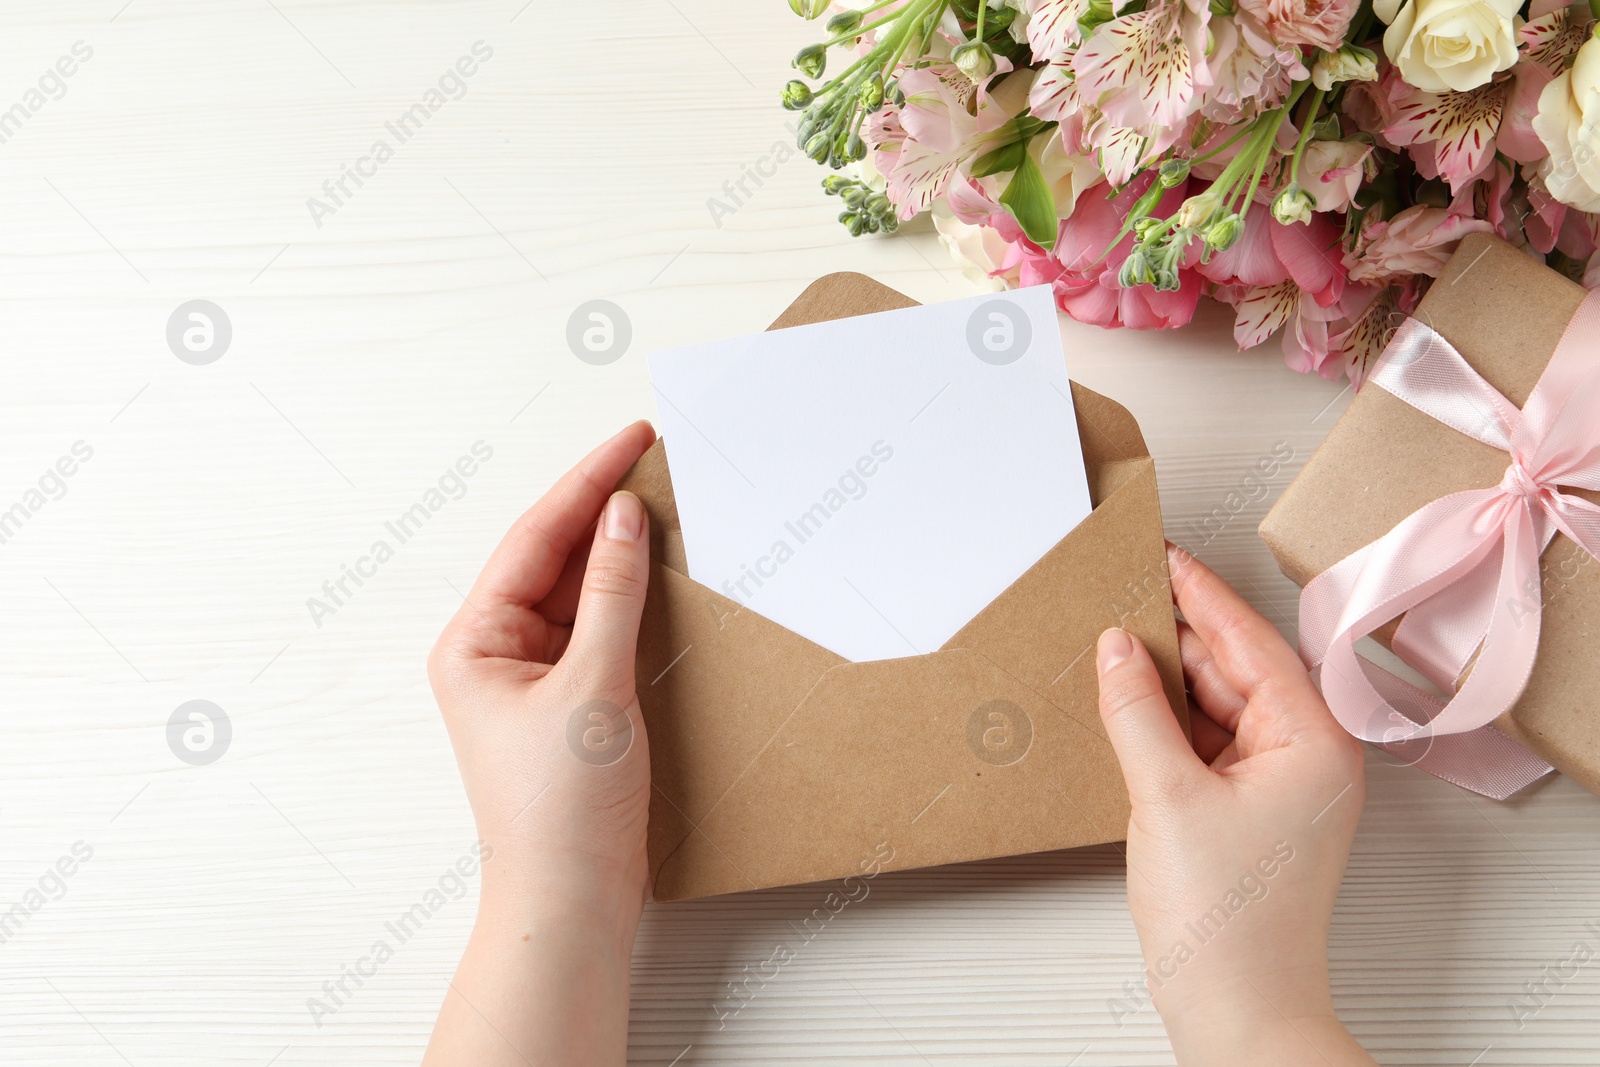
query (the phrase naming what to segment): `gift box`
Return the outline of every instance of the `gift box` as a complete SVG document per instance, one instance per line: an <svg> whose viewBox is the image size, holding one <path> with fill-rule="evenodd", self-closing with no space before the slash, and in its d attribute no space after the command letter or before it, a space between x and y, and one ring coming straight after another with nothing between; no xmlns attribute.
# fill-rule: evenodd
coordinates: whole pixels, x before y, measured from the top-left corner
<svg viewBox="0 0 1600 1067"><path fill-rule="evenodd" d="M1381 377L1364 385L1323 443L1261 524L1260 534L1285 574L1301 586L1390 534L1424 508L1452 494L1511 485L1508 454L1432 416L1383 387ZM1514 622L1536 617L1537 653L1525 689L1493 726L1593 792L1600 793L1600 578L1600 563L1579 543L1559 532L1539 556L1537 585L1496 601ZM1583 288L1487 234L1465 238L1412 317L1444 338L1484 380L1520 410L1544 375L1568 327L1586 297ZM1593 388L1563 417L1580 420L1578 436L1600 437L1600 410L1592 407ZM1560 492L1590 503L1600 503L1600 493L1563 484ZM1456 680L1462 684L1485 665L1485 649ZM1396 628L1393 622L1371 634L1392 647ZM1443 404L1460 398L1438 388ZM1525 587L1533 585L1531 559Z"/></svg>

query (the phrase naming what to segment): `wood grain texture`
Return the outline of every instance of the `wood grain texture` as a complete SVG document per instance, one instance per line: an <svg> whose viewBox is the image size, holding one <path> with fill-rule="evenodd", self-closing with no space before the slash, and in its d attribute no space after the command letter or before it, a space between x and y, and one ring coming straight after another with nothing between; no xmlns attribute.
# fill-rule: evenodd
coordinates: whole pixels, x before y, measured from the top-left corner
<svg viewBox="0 0 1600 1067"><path fill-rule="evenodd" d="M0 549L7 742L0 750L0 903L19 901L80 840L94 852L0 950L0 1061L34 1065L415 1063L472 918L472 886L440 908L337 1012L315 1023L305 1005L446 875L474 838L467 806L423 673L423 654L504 526L578 456L624 421L653 414L643 355L649 349L762 329L815 276L856 269L925 302L972 291L930 232L915 226L891 240L848 240L807 161L760 162L789 137L775 99L791 54L813 34L780 3L650 0L560 8L503 0L443 4L384 0L66 0L0 11L0 111L81 39L94 55L0 147L1 511L81 440L94 454ZM888 876L808 939L799 931L825 891L815 885L649 909L638 944L631 1059L636 1065L811 1064L1157 1065L1173 1062L1154 1011L1117 1005L1141 973L1116 849L1107 847ZM1333 932L1338 1000L1352 1027L1384 1064L1575 1064L1600 1062L1599 963L1576 970L1520 1028L1507 1004L1596 935L1584 924L1600 919L1600 801L1559 780L1501 806L1371 757L1370 798ZM1338 387L1289 373L1275 351L1234 352L1225 313L1209 308L1192 329L1164 337L1062 325L1076 377L1135 412L1158 463L1169 534L1196 549L1287 629L1295 597L1255 538L1254 524L1345 403ZM479 440L494 457L320 627L305 606ZM319 227L306 206L481 39L494 56ZM174 359L163 334L174 307L199 297L224 307L235 332L225 357L201 368ZM595 367L573 358L563 338L574 308L603 297L625 309L634 336L622 360ZM232 720L232 747L211 766L184 765L168 750L164 727L175 706L214 700ZM735 1014L726 988L789 939L798 954ZM1246 471L1277 446L1296 457L1263 488ZM706 205L743 178L747 196L724 218Z"/></svg>

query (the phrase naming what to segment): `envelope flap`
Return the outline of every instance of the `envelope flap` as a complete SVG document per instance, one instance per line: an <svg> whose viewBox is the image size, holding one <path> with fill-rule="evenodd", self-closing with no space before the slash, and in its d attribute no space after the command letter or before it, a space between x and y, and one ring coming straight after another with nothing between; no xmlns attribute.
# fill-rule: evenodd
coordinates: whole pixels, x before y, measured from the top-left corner
<svg viewBox="0 0 1600 1067"><path fill-rule="evenodd" d="M822 277L810 284L800 295L767 329L773 330L916 306L918 302L862 274L851 272L837 272Z"/></svg>
<svg viewBox="0 0 1600 1067"><path fill-rule="evenodd" d="M1144 642L1161 672L1170 705L1187 733L1188 715L1177 645L1154 463L1147 457L1089 516L950 639L943 648L972 648L1065 712L1087 707L1093 716L1098 694L1093 652L1100 633L1114 625L1130 631Z"/></svg>

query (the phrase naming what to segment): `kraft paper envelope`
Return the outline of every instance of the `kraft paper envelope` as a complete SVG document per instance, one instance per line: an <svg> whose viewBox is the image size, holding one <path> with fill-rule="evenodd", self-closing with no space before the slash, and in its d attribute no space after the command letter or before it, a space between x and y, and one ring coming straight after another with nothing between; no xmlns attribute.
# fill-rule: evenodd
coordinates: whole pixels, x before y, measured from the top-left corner
<svg viewBox="0 0 1600 1067"><path fill-rule="evenodd" d="M642 498L650 517L652 566L637 659L637 686L650 747L652 786L648 845L656 900L675 900L844 877L864 871L906 869L1122 840L1130 810L1122 775L1098 717L1094 645L1101 631L1119 624L1147 643L1176 713L1188 727L1153 460L1126 409L1074 383L1073 394L1095 511L937 651L926 655L862 663L849 662L689 579L664 448L658 440L621 483ZM774 329L913 305L914 301L859 274L833 274L813 283L773 325Z"/></svg>

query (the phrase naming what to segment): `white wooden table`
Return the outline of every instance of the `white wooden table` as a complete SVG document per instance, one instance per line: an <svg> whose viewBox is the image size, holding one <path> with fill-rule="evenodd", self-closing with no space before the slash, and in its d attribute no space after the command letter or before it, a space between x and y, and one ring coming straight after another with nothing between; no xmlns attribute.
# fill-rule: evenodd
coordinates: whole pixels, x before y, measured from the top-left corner
<svg viewBox="0 0 1600 1067"><path fill-rule="evenodd" d="M505 525L571 462L624 421L653 414L643 354L652 348L761 329L814 276L858 269L925 301L971 292L930 231L852 242L835 222L810 162L790 160L720 220L706 204L788 137L776 99L791 54L812 35L778 0L647 0L559 7L516 0L68 0L5 6L0 21L0 114L1 511L23 505L0 547L6 742L0 750L0 910L23 906L0 948L0 1061L27 1065L415 1063L471 920L475 883L450 899L334 1012L316 1021L307 1007L442 878L475 837L454 764L423 675L424 651ZM883 877L726 1021L728 984L786 940L823 893L815 886L649 910L638 943L631 1062L638 1064L1171 1064L1157 1015L1133 994L1141 971L1116 851L1102 848ZM1369 803L1333 932L1338 1005L1383 1064L1600 1063L1600 962L1567 966L1599 945L1600 802L1561 779L1501 806L1373 757ZM1274 351L1233 352L1225 316L1212 307L1184 334L1154 336L1062 325L1076 376L1134 410L1159 461L1168 527L1288 628L1294 597L1253 534L1270 496L1199 536L1191 525L1225 504L1255 459L1285 441L1301 463L1347 402L1339 387L1289 373ZM479 440L494 456L408 542L319 621L306 606ZM615 301L633 326L626 356L605 367L580 362L563 340L572 309L593 298ZM178 360L165 339L169 315L197 298L221 306L233 329L227 351L206 366ZM182 763L168 746L168 716L191 699L224 709L232 740L215 763ZM388 129L482 41L478 55L403 140ZM1519 1027L1509 1004L1542 980L1539 1012ZM93 454L58 481L46 474L77 445Z"/></svg>

